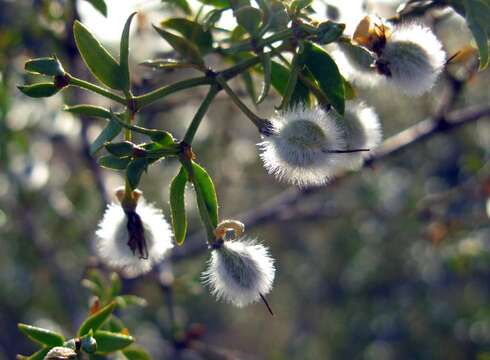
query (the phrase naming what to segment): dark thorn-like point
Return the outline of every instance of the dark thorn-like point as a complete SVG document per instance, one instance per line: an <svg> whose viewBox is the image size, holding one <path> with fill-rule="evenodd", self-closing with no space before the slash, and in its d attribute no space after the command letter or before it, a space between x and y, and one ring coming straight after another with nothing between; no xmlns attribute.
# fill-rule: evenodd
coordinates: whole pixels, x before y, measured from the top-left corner
<svg viewBox="0 0 490 360"><path fill-rule="evenodd" d="M275 316L274 311L273 313L272 309L268 303L265 297L260 292L259 294L261 299L267 308L269 312L272 315L270 316Z"/></svg>
<svg viewBox="0 0 490 360"><path fill-rule="evenodd" d="M149 256L145 236L144 231L144 227L141 218L135 211L129 210L125 211L127 219L127 227L129 238L127 244L130 248L134 255L137 255L141 259L148 259Z"/></svg>

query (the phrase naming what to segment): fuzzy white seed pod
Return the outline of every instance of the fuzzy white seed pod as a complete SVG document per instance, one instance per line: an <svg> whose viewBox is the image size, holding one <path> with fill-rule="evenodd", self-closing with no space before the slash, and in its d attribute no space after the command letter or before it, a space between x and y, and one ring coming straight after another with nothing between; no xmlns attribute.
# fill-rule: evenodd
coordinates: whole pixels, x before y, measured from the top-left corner
<svg viewBox="0 0 490 360"><path fill-rule="evenodd" d="M338 115L338 122L344 133L347 150L370 150L342 154L344 160L344 164L347 169L355 170L362 166L364 157L369 154L369 151L377 147L382 142L382 128L378 117L374 109L361 102L355 102L346 109L344 116Z"/></svg>
<svg viewBox="0 0 490 360"><path fill-rule="evenodd" d="M125 277L135 277L149 271L153 265L162 259L173 246L171 229L161 210L148 203L141 197L138 201L135 211L131 214L127 214L120 205L115 203L109 204L96 232L96 240L95 245L96 251L101 260L109 266L120 271ZM129 246L130 236L128 221L142 224L139 230L143 231L144 241L143 247L139 247L136 251Z"/></svg>
<svg viewBox="0 0 490 360"><path fill-rule="evenodd" d="M65 347L53 347L46 355L43 360L62 360L77 359L78 357L77 353L72 349Z"/></svg>
<svg viewBox="0 0 490 360"><path fill-rule="evenodd" d="M345 149L345 142L343 138L341 129L337 125L335 118L319 108L315 109L307 109L302 106L297 107L277 114L271 119L273 130L273 135L264 138L262 143L258 144L261 151L260 156L268 172L275 175L278 180L301 186L316 185L321 185L326 183L333 177L343 161L342 154L333 153L328 151Z"/></svg>
<svg viewBox="0 0 490 360"><path fill-rule="evenodd" d="M335 49L331 53L331 54L339 68L340 71L345 78L351 82L364 87L371 87L375 86L379 83L380 78L373 67L375 61L375 57L371 55L368 51L356 46L348 44L339 43Z"/></svg>
<svg viewBox="0 0 490 360"><path fill-rule="evenodd" d="M212 250L208 268L202 275L204 284L210 287L211 291L216 297L239 307L258 301L263 296L271 291L275 273L274 261L266 247L251 240L244 238L239 239L231 241L225 241L220 248Z"/></svg>
<svg viewBox="0 0 490 360"><path fill-rule="evenodd" d="M407 95L416 96L420 95L430 90L433 86L444 67L445 63L446 55L440 42L434 34L428 27L417 24L406 24L394 28L379 56L375 65L379 73L385 76L388 84L392 85Z"/></svg>

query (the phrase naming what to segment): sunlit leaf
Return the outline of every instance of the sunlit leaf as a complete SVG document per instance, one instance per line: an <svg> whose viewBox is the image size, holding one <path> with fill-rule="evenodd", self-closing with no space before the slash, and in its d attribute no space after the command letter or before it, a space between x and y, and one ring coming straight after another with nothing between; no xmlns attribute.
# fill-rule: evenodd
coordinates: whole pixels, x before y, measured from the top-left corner
<svg viewBox="0 0 490 360"><path fill-rule="evenodd" d="M198 48L193 43L186 39L180 36L171 33L163 29L153 26L154 28L160 35L163 38L184 58L195 64L200 66L204 66L203 60L200 53Z"/></svg>
<svg viewBox="0 0 490 360"><path fill-rule="evenodd" d="M88 2L98 11L104 16L107 17L107 6L105 2L105 0L85 0Z"/></svg>
<svg viewBox="0 0 490 360"><path fill-rule="evenodd" d="M90 146L90 152L92 155L94 154L103 147L105 143L110 141L114 139L121 132L122 128L121 124L116 120L111 118L111 119L99 135Z"/></svg>
<svg viewBox="0 0 490 360"><path fill-rule="evenodd" d="M162 0L162 2L168 3L178 8L183 11L186 15L190 15L192 12L192 11L187 0Z"/></svg>
<svg viewBox="0 0 490 360"><path fill-rule="evenodd" d="M125 91L129 90L130 86L130 77L128 59L129 61L129 35L131 22L133 18L136 14L134 11L128 18L126 22L121 36L120 47L120 58L121 78L122 84Z"/></svg>
<svg viewBox="0 0 490 360"><path fill-rule="evenodd" d="M132 344L134 341L133 337L117 333L107 331L99 330L94 333L94 337L97 343L97 353L109 353L121 350Z"/></svg>
<svg viewBox="0 0 490 360"><path fill-rule="evenodd" d="M43 97L49 97L57 93L60 90L52 83L39 83L37 84L21 86L18 86L18 88L21 92L30 97L38 98Z"/></svg>
<svg viewBox="0 0 490 360"><path fill-rule="evenodd" d="M32 73L40 74L49 76L64 75L64 70L61 64L58 59L50 57L43 57L45 58L29 59L25 64L25 70Z"/></svg>
<svg viewBox="0 0 490 360"><path fill-rule="evenodd" d="M43 345L52 346L62 346L64 342L64 338L62 335L50 330L46 329L25 324L19 323L18 326L19 330L27 336L32 340Z"/></svg>
<svg viewBox="0 0 490 360"><path fill-rule="evenodd" d="M182 245L184 241L186 236L187 226L187 221L185 207L185 189L187 181L187 173L183 167L182 167L179 172L172 181L170 188L170 202L172 223L173 227L175 240L178 245Z"/></svg>
<svg viewBox="0 0 490 360"><path fill-rule="evenodd" d="M81 104L83 105L67 106L65 104L64 110L70 112L74 114L92 117L111 118L111 114L110 111L100 106L89 105Z"/></svg>
<svg viewBox="0 0 490 360"><path fill-rule="evenodd" d="M230 8L231 6L231 4L229 0L198 0L202 3L208 5L214 6L214 7L223 9L224 8Z"/></svg>
<svg viewBox="0 0 490 360"><path fill-rule="evenodd" d="M76 44L83 59L89 69L98 80L111 88L121 90L125 88L125 82L124 77L121 72L121 68L117 62L112 56L92 34L85 26L78 21L74 21L73 31Z"/></svg>
<svg viewBox="0 0 490 360"><path fill-rule="evenodd" d="M174 30L178 32L186 39L197 45L202 53L206 53L212 50L213 40L212 36L210 31L205 30L202 25L198 23L188 19L182 18L172 18L167 20L160 23L162 27L169 28Z"/></svg>
<svg viewBox="0 0 490 360"><path fill-rule="evenodd" d="M271 58L270 53L263 53L260 55L264 76L264 78L261 92L257 100L257 103L261 103L267 96L268 95L271 83Z"/></svg>
<svg viewBox="0 0 490 360"><path fill-rule="evenodd" d="M271 84L281 96L284 96L286 89L290 72L287 68L277 62L271 61ZM303 104L308 105L310 102L309 91L307 87L298 79L290 100L290 106L294 106L299 104Z"/></svg>
<svg viewBox="0 0 490 360"><path fill-rule="evenodd" d="M125 355L128 360L151 360L151 356L142 348L133 345L123 350L123 354Z"/></svg>
<svg viewBox="0 0 490 360"><path fill-rule="evenodd" d="M112 302L104 307L94 314L90 316L83 322L78 331L78 335L81 336L88 334L90 330L95 331L109 318L116 307L116 303Z"/></svg>
<svg viewBox="0 0 490 360"><path fill-rule="evenodd" d="M305 45L305 49L302 55L303 61L318 83L321 89L325 94L330 103L340 114L344 114L345 104L345 93L343 79L334 60L320 47L307 41Z"/></svg>
<svg viewBox="0 0 490 360"><path fill-rule="evenodd" d="M194 180L194 186L200 188L195 191L200 191L203 197L208 214L214 227L216 227L218 223L218 203L215 188L212 180L205 169L196 163L192 161L192 165Z"/></svg>
<svg viewBox="0 0 490 360"><path fill-rule="evenodd" d="M145 158L136 158L130 162L126 170L126 176L128 183L132 190L136 189L138 187L140 179L143 173L147 168L148 164L148 160Z"/></svg>

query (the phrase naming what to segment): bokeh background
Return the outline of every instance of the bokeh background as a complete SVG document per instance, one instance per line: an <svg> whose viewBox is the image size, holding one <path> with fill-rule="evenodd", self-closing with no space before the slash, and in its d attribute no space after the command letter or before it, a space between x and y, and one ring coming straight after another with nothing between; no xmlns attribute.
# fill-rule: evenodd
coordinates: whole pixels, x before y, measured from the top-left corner
<svg viewBox="0 0 490 360"><path fill-rule="evenodd" d="M204 252L185 253L204 242L191 191L187 195L191 236L172 262L163 263L158 274L124 282L124 291L147 298L147 307L131 307L120 314L137 341L151 352L155 359L320 359L490 359L490 124L486 118L450 133L435 136L319 191L302 193L294 202L274 202L274 198L295 192L267 175L259 160L256 144L261 140L256 131L224 94L219 94L199 131L194 146L199 162L206 167L216 183L222 218L252 218L257 208L269 210L247 230L270 247L277 262L276 286L268 298L277 316L271 317L261 303L241 309L216 301L199 282L208 254ZM108 201L113 200L113 189L124 182L118 173L99 169L87 148L104 124L97 119L78 119L62 111L64 104L90 103L114 107L100 98L71 88L49 99L27 99L15 86L36 79L22 71L26 59L56 54L69 71L84 79L92 79L77 54L70 32L73 19L80 17L115 54L125 18L135 9L140 11L131 38L131 65L137 93L193 75L190 70L153 71L137 64L143 60L167 55L170 50L150 26L170 16L184 16L172 3L154 0L108 1L108 18L104 18L84 0L0 0L0 359L13 359L16 353L31 353L35 348L15 327L19 321L73 333L86 315L91 294L79 283L93 263L93 233ZM436 113L447 84L444 77L428 95L411 99L383 89L356 87L358 97L377 108L386 138ZM141 125L169 130L181 138L206 89L199 88L174 95L156 103L139 115ZM431 23L450 55L473 40L462 18L446 11L417 20ZM392 17L400 1L351 1L326 1L338 9L329 8L328 15L337 16L352 30L364 11ZM166 160L151 168L140 184L147 198L163 208L168 219L168 183L178 170L178 163ZM453 105L453 109L490 103L488 70L472 76ZM196 333L195 349L178 349L171 338L172 327ZM258 112L268 117L280 100L273 92ZM313 2L319 19L328 18L324 1ZM241 78L231 84L250 103ZM207 61L223 67L212 55Z"/></svg>

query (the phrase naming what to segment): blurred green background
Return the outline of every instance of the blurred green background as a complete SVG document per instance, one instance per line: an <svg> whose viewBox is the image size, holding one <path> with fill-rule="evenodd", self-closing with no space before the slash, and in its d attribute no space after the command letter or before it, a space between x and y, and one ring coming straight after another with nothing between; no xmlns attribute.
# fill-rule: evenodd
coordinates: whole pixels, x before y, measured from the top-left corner
<svg viewBox="0 0 490 360"><path fill-rule="evenodd" d="M148 299L146 308L130 308L121 314L137 341L151 352L155 359L377 359L490 359L490 123L485 119L451 133L436 136L313 194L304 193L296 202L271 206L272 213L255 222L247 230L270 247L277 264L275 287L268 298L277 315L271 318L261 303L241 309L216 301L199 282L208 254L175 257L175 261L162 264L158 273L124 283L125 291ZM152 29L150 24L174 15L183 16L169 1L109 1L109 19L100 16L86 1L40 0L0 1L0 359L13 359L16 353L31 353L35 348L15 327L21 321L73 334L87 312L91 294L79 284L92 263L94 231L107 202L113 200L113 189L124 182L119 174L99 169L87 149L104 124L96 119L78 119L62 111L63 104L91 103L111 106L97 97L71 89L47 100L25 98L15 86L35 79L23 71L23 63L29 58L56 54L69 71L84 79L92 79L81 62L71 37L71 21L80 16L108 47L115 49L124 21L134 8L140 11L131 39L131 64L138 93L194 75L188 70L154 72L137 64L145 59L158 57L170 50ZM255 129L223 94L218 95L199 131L193 148L215 181L223 217L242 219L241 214L250 215L284 192L293 193L291 188L277 183L261 166L256 145L260 139ZM380 88L357 88L358 97L377 108L387 138L435 113L445 86L443 78L427 96L409 99ZM182 136L206 90L200 88L167 97L140 114L140 124L170 130L177 138ZM146 198L163 208L169 219L168 196L169 182L179 169L176 162L167 160L151 168L140 184ZM437 19L427 16L450 54L469 44L472 38L461 16L441 14ZM385 16L393 15L400 1L331 1L351 29L363 9ZM453 108L490 104L488 69L471 78ZM191 191L187 193L191 235L182 252L204 242ZM196 338L195 346L181 348L170 339L172 324ZM268 117L280 100L273 94L258 111ZM317 0L318 18L326 18L324 2ZM231 85L245 95L243 84L238 78Z"/></svg>

